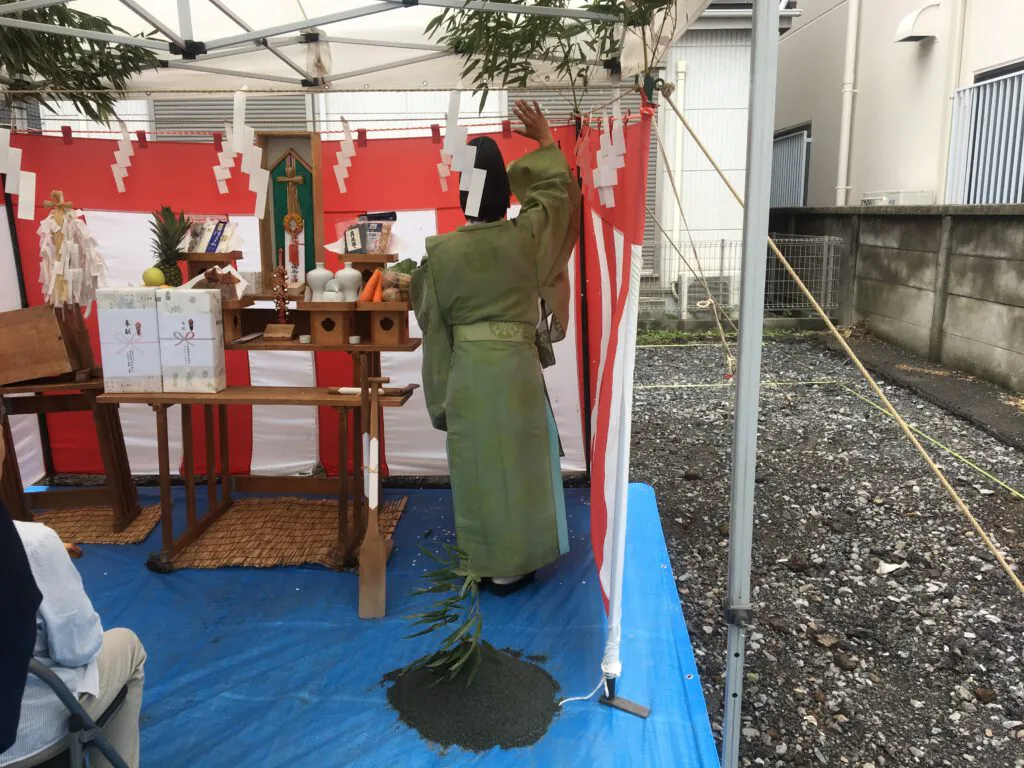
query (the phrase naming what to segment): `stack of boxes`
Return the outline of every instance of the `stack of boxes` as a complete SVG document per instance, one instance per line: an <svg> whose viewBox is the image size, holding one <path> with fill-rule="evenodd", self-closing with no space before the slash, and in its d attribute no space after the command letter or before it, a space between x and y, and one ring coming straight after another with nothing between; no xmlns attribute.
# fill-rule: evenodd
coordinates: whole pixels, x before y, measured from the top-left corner
<svg viewBox="0 0 1024 768"><path fill-rule="evenodd" d="M97 290L97 305L105 390L112 393L163 392L216 393L226 388L226 377L221 296L218 290L188 289L122 288Z"/></svg>

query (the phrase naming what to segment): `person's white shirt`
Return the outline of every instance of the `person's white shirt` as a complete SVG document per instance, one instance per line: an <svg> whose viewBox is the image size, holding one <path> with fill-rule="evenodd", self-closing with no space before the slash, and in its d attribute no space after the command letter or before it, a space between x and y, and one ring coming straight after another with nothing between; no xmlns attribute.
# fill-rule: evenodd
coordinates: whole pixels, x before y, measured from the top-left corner
<svg viewBox="0 0 1024 768"><path fill-rule="evenodd" d="M103 640L103 631L100 619L85 592L81 577L56 532L42 524L14 521L27 555L33 576L42 595L42 601L36 618L37 630L34 657L53 670L76 696L84 694L99 695L99 673L97 659ZM16 742L12 748L0 755L0 767L38 753L60 740L67 733L68 711L46 685L30 674L26 684Z"/></svg>

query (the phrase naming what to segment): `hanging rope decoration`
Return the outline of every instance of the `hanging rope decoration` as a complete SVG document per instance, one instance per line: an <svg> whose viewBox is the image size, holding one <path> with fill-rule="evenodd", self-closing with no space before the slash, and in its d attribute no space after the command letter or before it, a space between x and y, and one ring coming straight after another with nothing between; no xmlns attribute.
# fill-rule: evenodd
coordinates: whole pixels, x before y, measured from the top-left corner
<svg viewBox="0 0 1024 768"><path fill-rule="evenodd" d="M254 207L254 216L263 220L266 211L268 187L270 178L270 171L262 167L263 159L263 149L256 144L255 129L245 123L247 87L234 93L232 124L226 127L226 136L230 137L229 143L230 149L223 149L219 156L219 168L233 168L235 155L241 155L240 169L248 178L248 189L256 195ZM223 191L227 190L226 179L217 178L219 182L224 182ZM215 167L215 175L223 175L223 171L218 172Z"/></svg>
<svg viewBox="0 0 1024 768"><path fill-rule="evenodd" d="M27 220L35 220L36 173L22 170L22 152L20 148L10 146L11 130L6 128L0 128L0 173L6 174L5 193L18 196L17 218Z"/></svg>
<svg viewBox="0 0 1024 768"><path fill-rule="evenodd" d="M593 174L594 185L601 203L605 208L615 208L614 190L618 182L618 171L625 167L625 145L624 130L620 100L614 100L612 119L604 119L601 131L599 148L596 157L596 163Z"/></svg>
<svg viewBox="0 0 1024 768"><path fill-rule="evenodd" d="M464 214L469 219L477 217L486 179L486 170L474 167L477 147L466 143L468 138L468 129L458 124L461 96L459 91L453 90L450 94L443 147L441 151L442 162L438 166L438 172L443 191L447 191L447 177L453 169L460 174L459 191L468 193Z"/></svg>
<svg viewBox="0 0 1024 768"><path fill-rule="evenodd" d="M131 158L134 154L134 150L126 123L118 117L121 138L117 142L117 148L114 152L114 162L111 166L114 181L118 192L123 194L126 190L124 182L128 175L128 169L131 165Z"/></svg>
<svg viewBox="0 0 1024 768"><path fill-rule="evenodd" d="M343 194L347 192L346 180L349 174L349 169L352 164L352 159L356 154L356 148L349 123L345 117L341 117L340 121L342 128L342 139L340 149L336 154L336 161L333 167L339 190Z"/></svg>

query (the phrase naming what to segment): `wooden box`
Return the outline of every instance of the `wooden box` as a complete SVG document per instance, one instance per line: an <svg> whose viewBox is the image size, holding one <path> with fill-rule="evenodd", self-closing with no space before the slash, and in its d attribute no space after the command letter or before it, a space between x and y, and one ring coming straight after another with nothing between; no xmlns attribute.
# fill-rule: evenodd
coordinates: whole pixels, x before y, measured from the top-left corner
<svg viewBox="0 0 1024 768"><path fill-rule="evenodd" d="M0 385L43 378L79 374L85 377L90 376L94 363L87 330L77 305L55 310L47 305L0 313Z"/></svg>
<svg viewBox="0 0 1024 768"><path fill-rule="evenodd" d="M370 343L375 346L403 346L409 341L409 304L401 302L378 302L376 303L359 303L356 308L361 312L368 313L370 320Z"/></svg>
<svg viewBox="0 0 1024 768"><path fill-rule="evenodd" d="M311 340L312 344L316 345L339 346L349 344L350 337L356 334L355 302L306 302L302 301L297 303L297 310L308 312Z"/></svg>

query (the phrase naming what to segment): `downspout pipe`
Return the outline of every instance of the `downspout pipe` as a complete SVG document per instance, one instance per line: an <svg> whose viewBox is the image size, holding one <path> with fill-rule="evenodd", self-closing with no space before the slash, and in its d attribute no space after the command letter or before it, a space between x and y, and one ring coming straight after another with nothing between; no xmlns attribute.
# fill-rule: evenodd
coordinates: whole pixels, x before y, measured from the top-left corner
<svg viewBox="0 0 1024 768"><path fill-rule="evenodd" d="M859 43L859 34L860 0L847 0L848 12L845 57L842 90L842 105L836 194L836 206L842 207L848 205L849 185L849 170L851 153L857 58Z"/></svg>
<svg viewBox="0 0 1024 768"><path fill-rule="evenodd" d="M942 136L940 144L940 165L936 183L937 191L936 200L941 203L946 201L947 188L947 179L952 136L952 110L954 94L959 87L962 70L963 49L966 24L966 14L967 0L954 0L950 22L950 40L952 44L950 55L942 123Z"/></svg>

